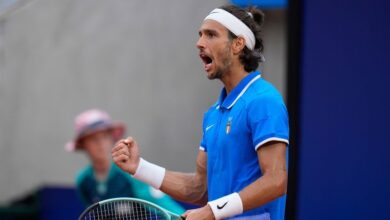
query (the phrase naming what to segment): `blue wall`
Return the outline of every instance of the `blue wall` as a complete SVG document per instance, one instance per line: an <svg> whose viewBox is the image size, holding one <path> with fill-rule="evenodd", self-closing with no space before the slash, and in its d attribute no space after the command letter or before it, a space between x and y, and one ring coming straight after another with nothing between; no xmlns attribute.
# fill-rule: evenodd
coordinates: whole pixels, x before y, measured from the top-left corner
<svg viewBox="0 0 390 220"><path fill-rule="evenodd" d="M298 175L297 220L358 219L390 219L389 197L390 193L390 91L390 72L388 66L390 62L390 2L377 0L366 1L360 0L306 0L302 2L303 15L300 84L300 122L298 157Z"/></svg>
<svg viewBox="0 0 390 220"><path fill-rule="evenodd" d="M242 7L246 7L256 5L264 9L265 8L284 8L287 6L288 0L231 0L232 3Z"/></svg>
<svg viewBox="0 0 390 220"><path fill-rule="evenodd" d="M40 209L39 218L41 220L64 220L77 219L86 207L82 204L79 198L75 189L70 187L50 186L46 186L39 190L39 211Z"/></svg>

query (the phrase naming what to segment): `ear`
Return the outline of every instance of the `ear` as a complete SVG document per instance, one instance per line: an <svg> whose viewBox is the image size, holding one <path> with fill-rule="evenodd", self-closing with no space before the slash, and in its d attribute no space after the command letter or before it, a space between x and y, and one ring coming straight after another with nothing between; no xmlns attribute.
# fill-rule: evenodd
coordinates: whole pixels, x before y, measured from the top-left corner
<svg viewBox="0 0 390 220"><path fill-rule="evenodd" d="M240 54L243 49L244 49L245 45L245 39L243 37L239 36L237 38L233 40L232 45L232 51L234 55L236 55Z"/></svg>

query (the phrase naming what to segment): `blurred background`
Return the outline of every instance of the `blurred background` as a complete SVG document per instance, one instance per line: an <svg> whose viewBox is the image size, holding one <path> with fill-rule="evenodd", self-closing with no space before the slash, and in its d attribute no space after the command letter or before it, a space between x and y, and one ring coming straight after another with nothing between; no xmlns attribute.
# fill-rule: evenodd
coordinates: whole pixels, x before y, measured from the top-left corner
<svg viewBox="0 0 390 220"><path fill-rule="evenodd" d="M0 194L0 204L5 207L12 205L17 213L16 205L34 201L41 219L49 219L51 206L68 204L74 197L55 199L58 195L64 196L73 189L76 173L89 162L84 154L65 152L64 145L74 137L74 116L87 109L99 108L108 112L114 120L127 124L127 134L137 138L144 157L170 169L189 172L194 170L196 156L200 139L203 113L217 100L222 84L218 81L208 81L195 45L198 38L198 30L204 17L214 8L230 2L201 0L191 1L170 0L166 1L145 0L141 1L113 0L0 0ZM266 19L264 36L266 64L261 67L264 77L273 82L282 93L286 93L286 8L282 5L270 5L265 6ZM79 208L74 204L73 209L78 214Z"/></svg>
<svg viewBox="0 0 390 220"><path fill-rule="evenodd" d="M263 9L266 15L264 27L265 56L266 61L260 68L264 77L273 83L284 96L289 109L291 133L288 196L286 219L390 219L387 207L390 190L389 160L390 148L387 140L390 108L387 87L390 77L387 65L390 51L390 23L389 2L384 0L289 0L218 0L214 1L200 0L132 1L119 0L0 0L0 207L0 219L75 219L83 208L74 192L75 173L89 161L82 153L69 153L64 150L65 143L74 137L74 116L87 109L98 108L108 111L114 120L125 122L128 134L137 138L144 157L170 169L189 172L193 171L200 138L203 113L217 98L222 85L217 81L209 81L205 75L195 46L198 36L197 32L204 17L214 8L227 3L233 3L241 6L256 5Z"/></svg>

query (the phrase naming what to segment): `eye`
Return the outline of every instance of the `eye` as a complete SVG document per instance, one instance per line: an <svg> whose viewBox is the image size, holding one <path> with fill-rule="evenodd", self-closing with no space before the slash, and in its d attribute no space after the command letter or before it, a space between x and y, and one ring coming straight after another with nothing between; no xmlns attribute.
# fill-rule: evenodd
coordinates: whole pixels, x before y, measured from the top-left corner
<svg viewBox="0 0 390 220"><path fill-rule="evenodd" d="M206 38L211 39L217 37L218 37L218 33L216 31L212 30L202 30L204 31L199 31L199 37L203 37L204 36Z"/></svg>
<svg viewBox="0 0 390 220"><path fill-rule="evenodd" d="M214 33L210 32L208 32L207 35L208 38L214 38L216 35Z"/></svg>

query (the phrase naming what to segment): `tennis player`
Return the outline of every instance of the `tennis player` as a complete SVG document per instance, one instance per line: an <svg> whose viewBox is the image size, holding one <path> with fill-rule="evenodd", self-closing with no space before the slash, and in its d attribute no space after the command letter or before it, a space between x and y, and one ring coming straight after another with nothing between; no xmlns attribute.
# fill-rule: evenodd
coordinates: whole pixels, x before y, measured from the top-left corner
<svg viewBox="0 0 390 220"><path fill-rule="evenodd" d="M260 10L254 8L242 9L235 6L228 5L213 10L204 20L200 28L197 46L208 79L219 79L224 85L219 98L215 104L205 113L203 123L203 135L198 152L196 173L184 173L169 171L140 157L138 144L133 137L118 141L112 152L113 159L118 166L138 179L143 181L179 200L201 205L201 208L186 211L183 215L188 220L217 219L251 219L264 220L284 219L285 196L287 185L286 153L289 139L288 114L282 98L278 92L270 83L263 79L257 69L259 64L262 60L263 43L260 31L264 16Z"/></svg>

